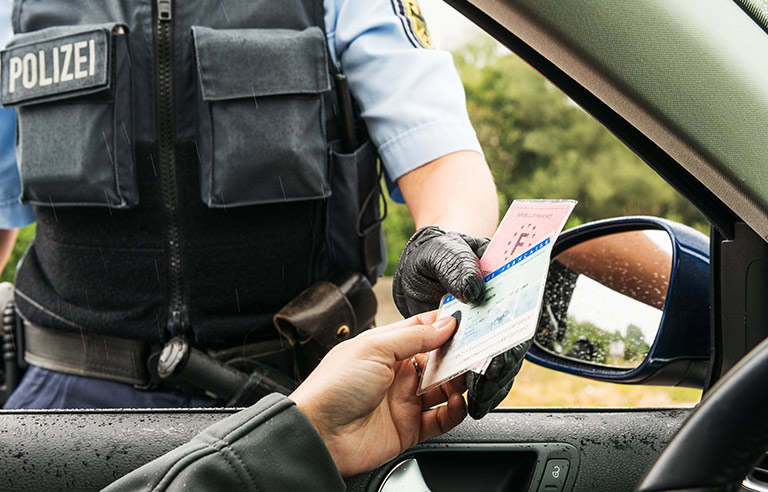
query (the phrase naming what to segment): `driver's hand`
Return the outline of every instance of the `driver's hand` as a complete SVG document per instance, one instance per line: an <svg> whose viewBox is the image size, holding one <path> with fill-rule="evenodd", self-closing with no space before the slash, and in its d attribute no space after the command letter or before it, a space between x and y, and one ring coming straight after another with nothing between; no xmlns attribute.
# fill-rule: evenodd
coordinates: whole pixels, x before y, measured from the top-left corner
<svg viewBox="0 0 768 492"><path fill-rule="evenodd" d="M438 307L439 300L447 292L468 305L483 302L485 287L479 261L490 240L486 238L478 238L455 232L446 232L436 226L422 227L407 242L399 259L393 282L393 297L398 310L406 317ZM469 392L467 397L470 416L478 420L499 405L509 392L531 342L529 340L495 357L484 375L480 375L470 372L467 377Z"/></svg>
<svg viewBox="0 0 768 492"><path fill-rule="evenodd" d="M451 429L460 423L466 415L466 405L461 394L466 388L463 376L419 396L415 395L418 382L417 372L410 358L415 355L418 364L423 368L426 361L424 353L439 347L449 339L456 327L455 319L451 317L435 321L437 313L433 311L386 326L374 328L336 346L326 355L318 366L290 397L310 420L325 443L341 474L346 477L369 470L393 458L406 449L421 441L434 437ZM431 408L443 402L448 404L435 408Z"/></svg>
<svg viewBox="0 0 768 492"><path fill-rule="evenodd" d="M446 232L435 226L427 226L419 229L409 240L404 247L398 262L393 281L393 297L398 310L405 317L436 309L442 296L448 292L462 302L472 304L482 302L485 292L483 277L479 264L479 259L489 242L488 238L478 238L455 232Z"/></svg>

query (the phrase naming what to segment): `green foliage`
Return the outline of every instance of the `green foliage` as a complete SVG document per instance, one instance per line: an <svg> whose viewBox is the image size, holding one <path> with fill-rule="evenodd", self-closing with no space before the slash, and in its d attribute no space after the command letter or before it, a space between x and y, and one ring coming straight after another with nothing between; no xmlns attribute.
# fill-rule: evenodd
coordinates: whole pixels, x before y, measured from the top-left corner
<svg viewBox="0 0 768 492"><path fill-rule="evenodd" d="M387 217L383 223L385 236L385 241L387 252L387 266L384 275L389 276L394 275L400 253L402 249L407 241L415 231L414 221L405 205L396 203L387 196Z"/></svg>
<svg viewBox="0 0 768 492"><path fill-rule="evenodd" d="M5 268L0 276L0 282L13 282L14 280L18 264L32 239L33 239L35 234L36 224L32 224L19 230L19 234L10 258Z"/></svg>
<svg viewBox="0 0 768 492"><path fill-rule="evenodd" d="M609 343L620 340L621 336L616 333L612 334L601 329L589 322L577 322L573 317L569 316L567 320L567 332L560 351L569 356L576 356L571 352L574 348L579 346L579 340L581 339L583 343L588 343L591 347L592 358L585 357L583 360L588 360L596 363L605 364L607 360Z"/></svg>
<svg viewBox="0 0 768 492"><path fill-rule="evenodd" d="M691 205L600 124L517 57L501 51L492 40L484 38L458 49L454 56L466 90L469 112L495 179L500 198L501 213L505 212L512 200L519 198L571 198L579 201L568 227L603 218L631 215L650 215L664 217L684 223L708 233L709 224Z"/></svg>
<svg viewBox="0 0 768 492"><path fill-rule="evenodd" d="M626 334L624 337L625 346L624 347L624 359L627 361L639 363L646 357L650 349L650 345L645 341L644 336L639 327L630 324L626 330Z"/></svg>
<svg viewBox="0 0 768 492"><path fill-rule="evenodd" d="M587 357L581 358L595 363L614 365L625 367L636 367L646 356L650 348L640 328L631 324L627 326L625 336L618 331L611 333L601 329L592 323L588 322L580 322L571 316L567 316L567 330L561 346L555 347L558 352L573 357L580 358L574 351L580 350L585 353L584 347L588 344L590 348L591 359ZM617 342L623 344L623 359L618 355L610 353L610 345Z"/></svg>

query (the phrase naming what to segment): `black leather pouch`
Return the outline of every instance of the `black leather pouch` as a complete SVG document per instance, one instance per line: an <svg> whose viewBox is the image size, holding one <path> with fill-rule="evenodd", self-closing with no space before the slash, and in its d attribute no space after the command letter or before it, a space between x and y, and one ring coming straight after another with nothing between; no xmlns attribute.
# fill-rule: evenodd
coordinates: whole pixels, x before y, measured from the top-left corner
<svg viewBox="0 0 768 492"><path fill-rule="evenodd" d="M312 285L287 304L275 315L273 320L276 328L291 344L294 349L296 378L302 380L314 369L327 352L337 344L355 336L373 326L377 303L370 283L366 277L356 272L346 272L333 277L328 281L321 281Z"/></svg>

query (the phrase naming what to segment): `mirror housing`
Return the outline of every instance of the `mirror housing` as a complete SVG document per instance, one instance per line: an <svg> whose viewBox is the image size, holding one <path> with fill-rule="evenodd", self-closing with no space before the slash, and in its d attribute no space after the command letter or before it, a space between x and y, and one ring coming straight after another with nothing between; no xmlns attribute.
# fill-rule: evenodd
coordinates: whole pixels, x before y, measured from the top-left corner
<svg viewBox="0 0 768 492"><path fill-rule="evenodd" d="M637 367L628 369L588 363L552 353L533 343L526 357L531 361L548 368L584 377L607 382L703 388L710 357L711 336L710 331L709 252L709 239L703 234L689 227L669 220L652 217L624 217L599 221L582 225L562 233L553 247L552 258L556 257L565 250L589 240L617 233L642 230L663 230L669 235L672 247L672 266L669 279L669 286L658 331L646 357Z"/></svg>

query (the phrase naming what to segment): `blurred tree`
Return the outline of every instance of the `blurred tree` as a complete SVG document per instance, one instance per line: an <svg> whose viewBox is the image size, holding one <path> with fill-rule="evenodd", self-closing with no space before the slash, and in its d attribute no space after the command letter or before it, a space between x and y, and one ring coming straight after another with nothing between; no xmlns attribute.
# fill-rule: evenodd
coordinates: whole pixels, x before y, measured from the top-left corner
<svg viewBox="0 0 768 492"><path fill-rule="evenodd" d="M13 282L14 280L18 264L28 246L30 241L34 238L36 226L37 225L33 224L23 228L21 228L11 256L5 268L0 276L0 282Z"/></svg>
<svg viewBox="0 0 768 492"><path fill-rule="evenodd" d="M579 201L568 226L604 218L629 215L650 215L664 217L690 225L708 234L709 224L693 207L606 129L517 57L501 50L496 42L488 38L482 38L459 49L454 55L466 89L469 112L494 175L500 197L500 207L503 213L512 200L519 198L571 198Z"/></svg>
<svg viewBox="0 0 768 492"><path fill-rule="evenodd" d="M406 206L401 204L396 203L386 196L388 210L387 217L383 222L387 255L387 265L384 275L389 276L394 275L399 256L405 244L415 231L415 226L412 218Z"/></svg>
<svg viewBox="0 0 768 492"><path fill-rule="evenodd" d="M624 355L625 361L627 361L639 363L644 360L650 349L650 345L646 342L643 334L640 328L631 324L627 326L626 333L624 337Z"/></svg>
<svg viewBox="0 0 768 492"><path fill-rule="evenodd" d="M568 316L567 321L568 330L561 346L558 351L570 357L601 364L606 364L609 353L608 347L611 343L620 340L620 335L608 332L587 321L580 322L571 316Z"/></svg>

